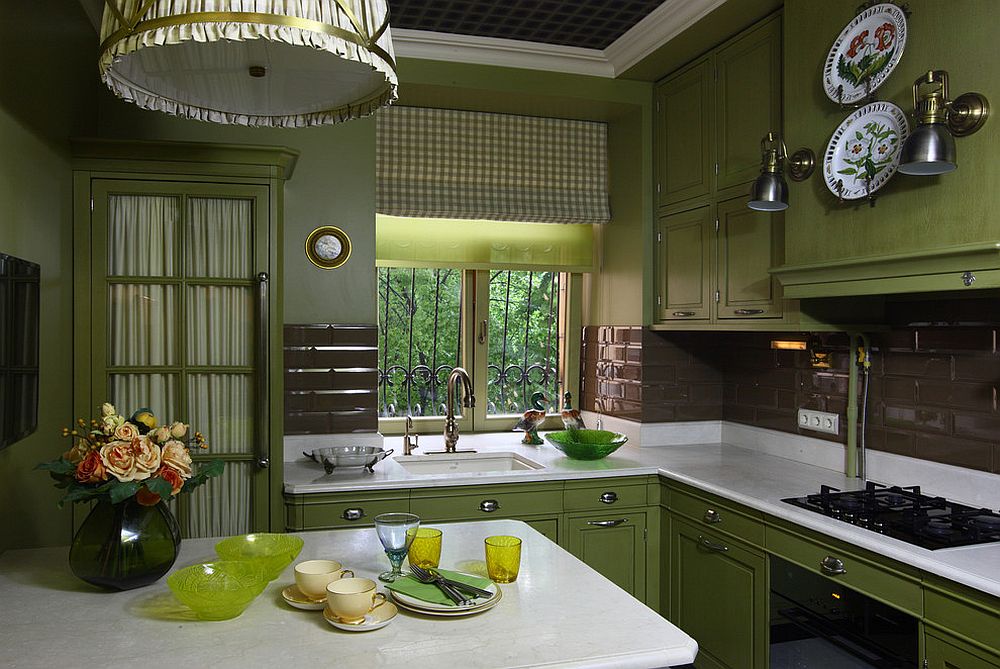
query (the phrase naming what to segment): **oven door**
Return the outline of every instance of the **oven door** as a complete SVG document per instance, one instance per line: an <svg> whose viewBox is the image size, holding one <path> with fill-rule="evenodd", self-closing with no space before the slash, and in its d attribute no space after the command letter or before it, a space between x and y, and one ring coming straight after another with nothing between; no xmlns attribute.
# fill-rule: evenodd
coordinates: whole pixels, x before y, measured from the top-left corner
<svg viewBox="0 0 1000 669"><path fill-rule="evenodd" d="M918 622L916 618L775 556L770 557L770 669L824 669L911 668L917 666L918 648Z"/></svg>

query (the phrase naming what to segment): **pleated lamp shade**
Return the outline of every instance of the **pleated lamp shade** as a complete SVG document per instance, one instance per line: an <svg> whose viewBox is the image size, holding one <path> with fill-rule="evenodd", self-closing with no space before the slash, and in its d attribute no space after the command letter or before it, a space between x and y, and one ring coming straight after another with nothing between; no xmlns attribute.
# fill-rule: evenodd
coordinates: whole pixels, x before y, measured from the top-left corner
<svg viewBox="0 0 1000 669"><path fill-rule="evenodd" d="M218 123L270 127L302 127L330 124L366 116L396 100L397 77L389 27L387 0L105 0L99 67L102 79L117 96L141 107L183 117Z"/></svg>

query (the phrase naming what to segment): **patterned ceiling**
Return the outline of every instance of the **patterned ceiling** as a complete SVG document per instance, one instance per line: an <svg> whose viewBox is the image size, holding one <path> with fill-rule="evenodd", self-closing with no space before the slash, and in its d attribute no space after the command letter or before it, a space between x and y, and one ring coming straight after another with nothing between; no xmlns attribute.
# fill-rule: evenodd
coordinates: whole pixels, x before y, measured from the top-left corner
<svg viewBox="0 0 1000 669"><path fill-rule="evenodd" d="M389 0L391 27L397 28L502 38L603 50L661 4L661 0Z"/></svg>

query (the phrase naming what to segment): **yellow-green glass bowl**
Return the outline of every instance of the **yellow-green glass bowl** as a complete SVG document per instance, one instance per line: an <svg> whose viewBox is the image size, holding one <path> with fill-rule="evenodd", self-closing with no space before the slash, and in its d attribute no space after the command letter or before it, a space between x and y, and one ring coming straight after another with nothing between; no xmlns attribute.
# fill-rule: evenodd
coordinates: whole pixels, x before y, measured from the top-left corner
<svg viewBox="0 0 1000 669"><path fill-rule="evenodd" d="M301 538L293 535L273 533L256 533L226 538L215 545L216 552L223 560L253 560L262 564L268 581L275 579L299 555L304 543Z"/></svg>
<svg viewBox="0 0 1000 669"><path fill-rule="evenodd" d="M192 609L200 620L225 620L239 616L252 601L261 593L268 582L263 565L255 561L220 560L191 566L178 570L167 577L167 584L177 599Z"/></svg>
<svg viewBox="0 0 1000 669"><path fill-rule="evenodd" d="M583 429L567 430L546 433L544 436L553 446L570 458L582 460L595 460L603 458L611 454L627 442L628 437L622 434L605 430Z"/></svg>

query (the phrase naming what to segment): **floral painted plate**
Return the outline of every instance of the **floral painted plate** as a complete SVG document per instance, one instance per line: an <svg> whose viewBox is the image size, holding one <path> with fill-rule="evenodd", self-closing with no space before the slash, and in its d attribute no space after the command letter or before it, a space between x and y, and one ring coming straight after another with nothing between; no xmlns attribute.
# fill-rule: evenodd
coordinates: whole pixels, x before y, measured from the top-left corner
<svg viewBox="0 0 1000 669"><path fill-rule="evenodd" d="M898 167L900 151L909 133L909 126L905 113L897 106L888 102L876 102L858 109L845 119L834 132L827 147L824 159L824 176L827 187L837 196L847 200L863 199L886 184Z"/></svg>
<svg viewBox="0 0 1000 669"><path fill-rule="evenodd" d="M905 48L907 33L906 17L902 9L892 4L885 3L875 5L858 14L842 31L830 49L823 72L823 83L826 94L832 101L844 104L852 104L861 100L880 87L897 65ZM866 88L866 80L870 80L870 88Z"/></svg>

